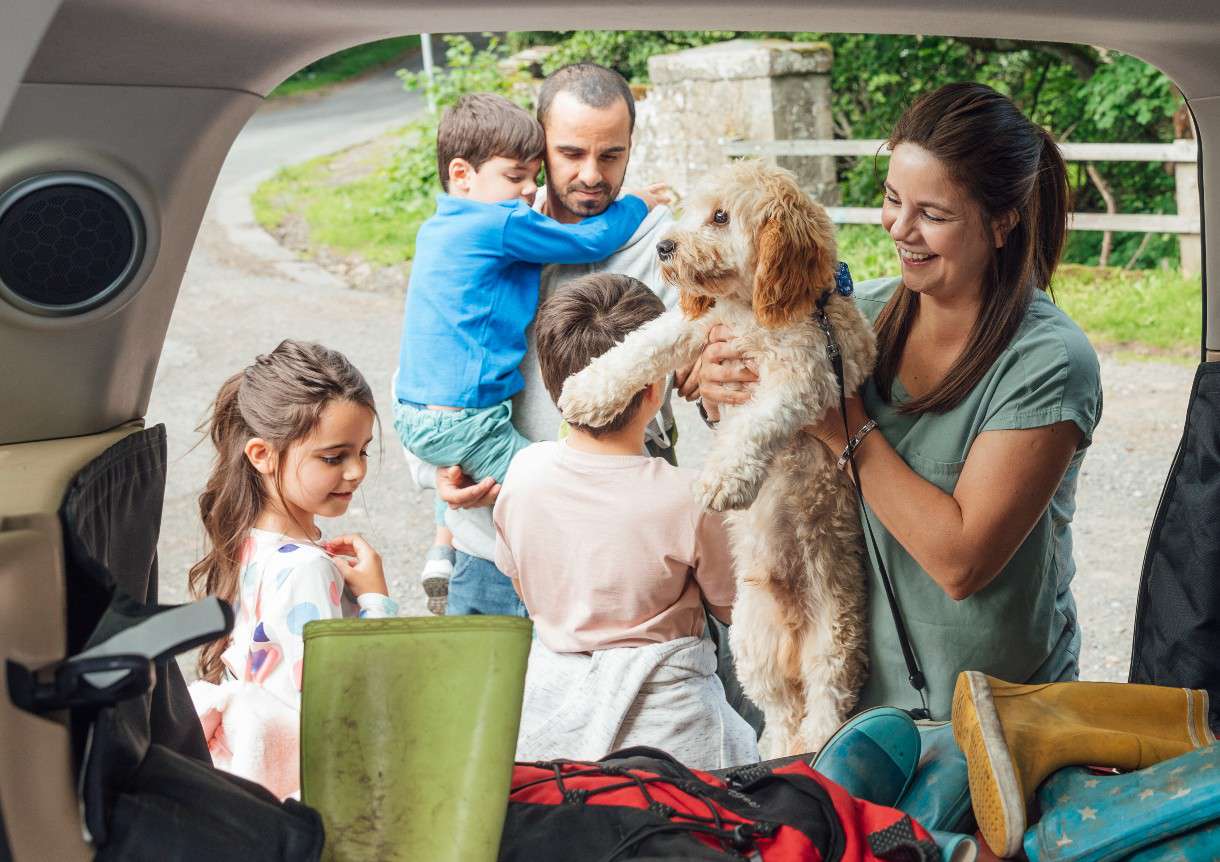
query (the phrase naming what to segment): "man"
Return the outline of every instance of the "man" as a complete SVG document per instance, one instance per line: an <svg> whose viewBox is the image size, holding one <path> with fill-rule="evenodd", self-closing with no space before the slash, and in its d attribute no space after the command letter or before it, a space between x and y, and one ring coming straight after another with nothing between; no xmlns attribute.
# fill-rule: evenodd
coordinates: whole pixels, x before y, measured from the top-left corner
<svg viewBox="0 0 1220 862"><path fill-rule="evenodd" d="M538 195L534 206L563 224L602 213L620 193L628 165L636 108L628 83L616 72L593 63L576 63L557 70L545 80L539 93L537 115L546 135L546 195ZM456 466L434 470L422 464L416 474L421 485L436 486L439 497L451 506L445 519L454 537L456 560L449 587L448 614L525 614L509 580L494 565L496 536L490 512L500 488L491 477L474 484ZM542 270L539 303L568 281L591 272L608 272L629 275L646 284L670 309L678 302L677 290L663 281L655 248L673 222L667 206L654 208L627 243L608 259L592 265L551 265ZM532 327L527 334L528 349L521 367L526 386L513 400L513 421L519 431L532 441L555 440L562 421L541 380ZM763 725L761 712L745 698L735 675L727 641L727 627L709 614L706 622L718 650L718 675L722 680L730 703L759 734ZM667 392L663 408L646 432L649 452L676 464L673 447L677 434ZM674 385L681 396L691 399L697 396L698 366L675 374Z"/></svg>
<svg viewBox="0 0 1220 862"><path fill-rule="evenodd" d="M635 116L635 104L627 83L617 72L592 63L577 63L556 71L543 82L538 101L538 118L546 134L546 193L538 195L534 206L561 223L572 223L604 211L620 193L628 163ZM452 506L445 520L453 533L457 559L449 589L449 613L518 613L520 605L508 582L494 567L495 536L490 510L500 487L490 477L474 485L456 468L438 468L434 479L440 498ZM677 303L677 291L662 280L655 248L673 220L667 206L654 208L627 243L611 257L592 265L550 265L542 271L539 302L569 280L588 273L602 271L625 274L639 279L661 298L668 309ZM526 385L513 400L513 422L519 431L533 441L556 439L563 421L541 382L532 329L528 334L528 349L521 367ZM648 430L649 452L673 462L674 421L667 400L663 412ZM420 474L421 484L432 485L432 477Z"/></svg>

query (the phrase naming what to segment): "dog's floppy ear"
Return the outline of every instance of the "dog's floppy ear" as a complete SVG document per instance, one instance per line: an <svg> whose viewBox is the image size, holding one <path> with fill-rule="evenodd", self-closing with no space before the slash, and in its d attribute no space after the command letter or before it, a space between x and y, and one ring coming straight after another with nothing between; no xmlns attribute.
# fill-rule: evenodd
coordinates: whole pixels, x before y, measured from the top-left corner
<svg viewBox="0 0 1220 862"><path fill-rule="evenodd" d="M757 261L752 304L756 318L766 327L775 328L790 324L809 314L822 291L833 286L837 256L833 225L824 210L807 197L793 182L791 188L780 189L778 198L765 214L757 241Z"/></svg>
<svg viewBox="0 0 1220 862"><path fill-rule="evenodd" d="M715 304L715 298L694 294L687 291L681 291L679 297L679 304L686 317L692 320L699 318L710 310Z"/></svg>

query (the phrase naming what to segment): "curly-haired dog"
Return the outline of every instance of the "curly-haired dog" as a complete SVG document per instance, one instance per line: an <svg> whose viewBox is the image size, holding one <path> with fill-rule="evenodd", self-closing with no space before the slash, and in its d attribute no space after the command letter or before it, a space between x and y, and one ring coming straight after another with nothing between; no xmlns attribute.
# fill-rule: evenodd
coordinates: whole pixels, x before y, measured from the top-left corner
<svg viewBox="0 0 1220 862"><path fill-rule="evenodd" d="M820 302L841 350L847 392L855 391L871 371L875 356L874 334L851 300L835 292L837 260L833 226L824 210L804 194L789 171L743 160L711 175L694 195L677 225L657 247L665 279L681 288L681 306L636 331L567 381L558 405L567 420L594 427L609 422L643 387L696 360L714 324L727 324L736 335L735 344L760 377L748 404L722 407L716 440L694 489L702 504L715 510L735 509L728 520L737 569L738 591L729 638L744 691L764 710L772 755L817 750L854 704L866 675L866 583L859 517L853 490L822 443L801 429L821 417L840 397L824 334L812 314Z"/></svg>

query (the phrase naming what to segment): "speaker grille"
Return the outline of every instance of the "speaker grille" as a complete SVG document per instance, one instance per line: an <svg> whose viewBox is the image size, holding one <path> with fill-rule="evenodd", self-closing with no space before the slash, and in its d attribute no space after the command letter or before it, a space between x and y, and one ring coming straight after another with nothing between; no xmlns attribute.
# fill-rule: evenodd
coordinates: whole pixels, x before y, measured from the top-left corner
<svg viewBox="0 0 1220 862"><path fill-rule="evenodd" d="M39 177L23 182L0 197L0 287L10 302L35 313L55 315L76 314L98 305L126 286L137 267L142 250L143 225L133 201L116 186L98 177L84 174L61 174Z"/></svg>

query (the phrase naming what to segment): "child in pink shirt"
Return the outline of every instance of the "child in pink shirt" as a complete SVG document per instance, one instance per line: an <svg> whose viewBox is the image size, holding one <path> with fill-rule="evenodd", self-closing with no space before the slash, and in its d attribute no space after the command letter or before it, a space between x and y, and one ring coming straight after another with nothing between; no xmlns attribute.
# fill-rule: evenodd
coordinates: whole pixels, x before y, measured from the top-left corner
<svg viewBox="0 0 1220 862"><path fill-rule="evenodd" d="M664 401L664 379L643 389L620 416L600 428L574 426L563 441L537 443L521 451L511 464L494 509L497 567L511 579L535 623L537 636L531 653L517 754L519 761L557 758L592 759L634 744L662 748L693 768L720 768L758 760L754 732L728 704L716 670L716 652L705 632L705 609L728 624L735 591L728 540L721 516L698 507L690 490L695 474L643 454L645 429ZM632 331L665 311L661 302L642 284L626 275L594 274L572 282L540 307L535 330L541 372L551 397L557 400L565 380Z"/></svg>

